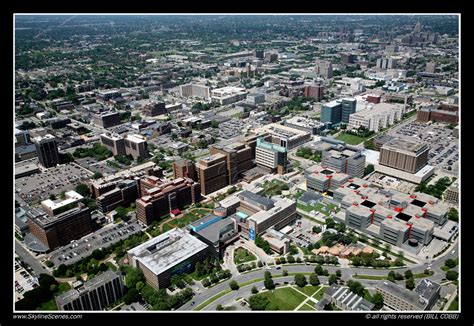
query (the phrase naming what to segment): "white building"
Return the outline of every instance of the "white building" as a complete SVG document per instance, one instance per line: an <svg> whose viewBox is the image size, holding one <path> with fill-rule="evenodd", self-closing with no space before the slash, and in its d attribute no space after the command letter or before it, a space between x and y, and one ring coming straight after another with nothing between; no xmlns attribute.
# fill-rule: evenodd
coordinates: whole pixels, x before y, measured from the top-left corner
<svg viewBox="0 0 474 326"><path fill-rule="evenodd" d="M401 120L405 111L404 106L400 104L384 103L379 103L370 108L364 109L350 115L348 129L357 129L362 126L372 131L378 132L379 130L387 127L394 124L397 121Z"/></svg>
<svg viewBox="0 0 474 326"><path fill-rule="evenodd" d="M229 86L220 88L211 91L211 97L212 101L217 102L222 105L225 105L237 102L245 99L247 95L245 88L236 87L232 86Z"/></svg>

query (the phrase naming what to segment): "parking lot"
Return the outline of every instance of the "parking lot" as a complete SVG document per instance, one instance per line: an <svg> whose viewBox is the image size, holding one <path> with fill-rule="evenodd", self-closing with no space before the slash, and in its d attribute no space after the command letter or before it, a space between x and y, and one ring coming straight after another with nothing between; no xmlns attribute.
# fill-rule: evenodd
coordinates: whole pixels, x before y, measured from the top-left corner
<svg viewBox="0 0 474 326"><path fill-rule="evenodd" d="M38 282L36 278L32 276L17 262L15 262L15 301L21 300L25 292L29 291L38 286Z"/></svg>
<svg viewBox="0 0 474 326"><path fill-rule="evenodd" d="M132 222L109 225L81 239L72 242L68 245L60 248L52 252L49 259L57 266L61 264L65 264L67 265L72 264L89 255L93 250L107 247L144 229L136 220Z"/></svg>
<svg viewBox="0 0 474 326"><path fill-rule="evenodd" d="M402 124L388 132L389 135L405 138L414 138L430 144L429 160L428 164L457 174L459 167L459 140L452 136L452 130L448 128L446 124L438 123L427 124L415 121Z"/></svg>
<svg viewBox="0 0 474 326"><path fill-rule="evenodd" d="M234 118L230 120L219 124L219 134L218 134L220 138L227 139L235 137L241 134L242 134L242 130L246 127L247 124L242 120L236 119Z"/></svg>
<svg viewBox="0 0 474 326"><path fill-rule="evenodd" d="M76 159L76 162L83 167L93 172L99 172L103 174L103 175L116 173L118 170L105 163L105 161L99 162L93 158L89 157L86 158Z"/></svg>
<svg viewBox="0 0 474 326"><path fill-rule="evenodd" d="M20 196L25 202L30 203L43 200L48 199L51 194L58 196L61 192L70 190L80 183L81 183L90 178L91 174L72 163L69 163L51 168L43 172L17 179L15 179L15 194Z"/></svg>

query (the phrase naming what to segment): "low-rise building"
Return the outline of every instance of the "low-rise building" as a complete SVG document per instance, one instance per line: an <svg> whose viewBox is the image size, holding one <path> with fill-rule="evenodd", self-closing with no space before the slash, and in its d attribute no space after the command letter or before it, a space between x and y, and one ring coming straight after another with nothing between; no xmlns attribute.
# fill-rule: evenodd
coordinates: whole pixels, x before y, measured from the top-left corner
<svg viewBox="0 0 474 326"><path fill-rule="evenodd" d="M127 256L130 263L133 267L137 267L143 271L147 283L156 289L169 287L172 276L181 274L192 270L197 262L203 260L211 254L208 245L197 238L182 230L178 229L173 229L158 236L128 251Z"/></svg>

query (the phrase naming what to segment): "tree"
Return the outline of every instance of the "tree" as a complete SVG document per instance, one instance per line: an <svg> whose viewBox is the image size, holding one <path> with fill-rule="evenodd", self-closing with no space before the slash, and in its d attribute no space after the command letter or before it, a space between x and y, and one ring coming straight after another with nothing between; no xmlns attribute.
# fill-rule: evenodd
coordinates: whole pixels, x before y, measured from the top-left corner
<svg viewBox="0 0 474 326"><path fill-rule="evenodd" d="M211 285L211 284L208 278L206 278L201 281L201 282L204 287L207 287Z"/></svg>
<svg viewBox="0 0 474 326"><path fill-rule="evenodd" d="M335 272L337 277L341 277L342 273L341 270L337 269L339 270L335 270L337 271Z"/></svg>
<svg viewBox="0 0 474 326"><path fill-rule="evenodd" d="M224 310L223 306L220 304L219 303L216 307L216 311L220 311Z"/></svg>
<svg viewBox="0 0 474 326"><path fill-rule="evenodd" d="M251 293L253 294L257 294L258 292L258 290L256 286L253 286L251 289Z"/></svg>
<svg viewBox="0 0 474 326"><path fill-rule="evenodd" d="M457 209L453 207L448 211L448 219L457 222L459 219L459 214Z"/></svg>
<svg viewBox="0 0 474 326"><path fill-rule="evenodd" d="M394 265L397 266L403 266L404 264L402 259L398 258L394 261Z"/></svg>
<svg viewBox="0 0 474 326"><path fill-rule="evenodd" d="M375 170L374 167L374 165L370 164L368 166L364 168L364 176L366 176L371 173ZM369 149L375 149L375 147L371 148ZM367 149L367 146L366 147Z"/></svg>
<svg viewBox="0 0 474 326"><path fill-rule="evenodd" d="M327 218L326 220L326 224L327 228L334 228L336 224L334 220L331 218Z"/></svg>
<svg viewBox="0 0 474 326"><path fill-rule="evenodd" d="M296 274L294 278L295 283L300 287L302 287L306 286L307 282L306 277L302 274Z"/></svg>
<svg viewBox="0 0 474 326"><path fill-rule="evenodd" d="M413 278L413 274L411 270L406 270L408 271L405 271L404 275L405 279Z"/></svg>
<svg viewBox="0 0 474 326"><path fill-rule="evenodd" d="M453 268L457 265L455 260L451 259L447 259L445 262L445 266L447 266L449 268Z"/></svg>
<svg viewBox="0 0 474 326"><path fill-rule="evenodd" d="M313 226L312 231L315 233L320 233L322 231L321 227L317 226Z"/></svg>
<svg viewBox="0 0 474 326"><path fill-rule="evenodd" d="M105 258L105 255L103 251L99 249L94 249L96 250L93 250L90 256L92 258L97 260L101 260Z"/></svg>
<svg viewBox="0 0 474 326"><path fill-rule="evenodd" d="M412 290L415 288L415 282L413 277L407 279L405 284L407 289Z"/></svg>
<svg viewBox="0 0 474 326"><path fill-rule="evenodd" d="M331 285L337 283L337 276L335 274L331 274L328 279L329 285Z"/></svg>
<svg viewBox="0 0 474 326"><path fill-rule="evenodd" d="M238 284L235 280L231 280L233 281L230 281L229 286L232 290L238 290L240 288Z"/></svg>
<svg viewBox="0 0 474 326"><path fill-rule="evenodd" d="M372 302L374 305L374 309L379 310L383 307L384 303L384 300L382 294L378 292L376 292L372 297Z"/></svg>
<svg viewBox="0 0 474 326"><path fill-rule="evenodd" d="M318 286L320 283L320 281L316 273L311 273L309 279L310 284L314 286Z"/></svg>
<svg viewBox="0 0 474 326"><path fill-rule="evenodd" d="M271 279L267 279L269 280L264 280L264 285L266 289L271 290L275 288L274 281Z"/></svg>
<svg viewBox="0 0 474 326"><path fill-rule="evenodd" d="M263 265L262 261L258 261L257 265L259 268L263 267Z"/></svg>
<svg viewBox="0 0 474 326"><path fill-rule="evenodd" d="M288 271L286 270L282 270L282 274L283 276L287 276L288 275Z"/></svg>
<svg viewBox="0 0 474 326"><path fill-rule="evenodd" d="M130 267L127 272L126 276L125 277L125 285L129 288L135 288L137 283L144 280L143 273L140 269L136 268Z"/></svg>
<svg viewBox="0 0 474 326"><path fill-rule="evenodd" d="M291 245L289 249L290 256L291 255L296 255L298 254L298 250L296 246L292 245Z"/></svg>
<svg viewBox="0 0 474 326"><path fill-rule="evenodd" d="M271 252L271 251L269 243L259 236L257 235L255 240L255 244L259 247L263 249L265 253L270 254Z"/></svg>
<svg viewBox="0 0 474 326"><path fill-rule="evenodd" d="M123 296L124 303L128 305L134 302L135 302L139 301L141 296L140 297L139 291L135 288L130 288L127 293Z"/></svg>
<svg viewBox="0 0 474 326"><path fill-rule="evenodd" d="M85 184L81 183L75 187L75 191L81 195L85 197L89 197L90 195L90 191L89 187Z"/></svg>
<svg viewBox="0 0 474 326"><path fill-rule="evenodd" d="M318 266L317 264L314 270L315 273L320 276L324 274L322 266L318 264Z"/></svg>
<svg viewBox="0 0 474 326"><path fill-rule="evenodd" d="M394 271L390 271L387 276L387 280L388 280L395 283L395 273Z"/></svg>
<svg viewBox="0 0 474 326"><path fill-rule="evenodd" d="M181 289L185 288L186 286L185 282L182 276L180 275L173 275L170 281L171 285L176 286Z"/></svg>
<svg viewBox="0 0 474 326"><path fill-rule="evenodd" d="M52 193L49 197L49 199L54 201L55 199L56 201L56 196L53 194Z"/></svg>
<svg viewBox="0 0 474 326"><path fill-rule="evenodd" d="M248 301L249 303L249 305L252 310L261 311L266 310L267 307L270 303L269 299L265 296L258 294L250 297Z"/></svg>
<svg viewBox="0 0 474 326"><path fill-rule="evenodd" d="M364 291L365 289L363 285L359 282L357 281L349 280L347 283L348 288L349 286L350 291L359 295L362 296L364 295Z"/></svg>
<svg viewBox="0 0 474 326"><path fill-rule="evenodd" d="M288 263L293 264L291 263L295 263L295 259L294 256L290 255L287 257Z"/></svg>
<svg viewBox="0 0 474 326"><path fill-rule="evenodd" d="M458 272L452 270L448 270L446 273L446 279L452 281L457 280L458 278Z"/></svg>
<svg viewBox="0 0 474 326"><path fill-rule="evenodd" d="M98 171L94 173L92 177L94 179L98 179L104 176L103 175L101 172Z"/></svg>

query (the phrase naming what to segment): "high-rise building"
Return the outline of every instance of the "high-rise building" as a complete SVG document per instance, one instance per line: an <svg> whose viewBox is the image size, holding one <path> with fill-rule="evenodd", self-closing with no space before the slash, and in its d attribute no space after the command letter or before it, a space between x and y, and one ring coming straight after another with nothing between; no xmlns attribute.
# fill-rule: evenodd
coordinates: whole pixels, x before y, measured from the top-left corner
<svg viewBox="0 0 474 326"><path fill-rule="evenodd" d="M339 124L342 120L342 104L337 101L333 101L326 104L322 105L321 110L321 122L325 123L329 123L334 126L335 125Z"/></svg>
<svg viewBox="0 0 474 326"><path fill-rule="evenodd" d="M57 145L56 138L50 134L47 134L43 137L39 136L34 138L33 141L34 141L39 162L42 166L47 168L55 166L59 163L59 154Z"/></svg>
<svg viewBox="0 0 474 326"><path fill-rule="evenodd" d="M201 192L203 195L207 195L220 189L228 185L229 178L226 160L226 155L219 153L200 159L196 164L196 170L198 178L201 188Z"/></svg>
<svg viewBox="0 0 474 326"><path fill-rule="evenodd" d="M152 117L160 115L167 113L166 106L164 102L157 102L153 103L150 103L144 106L142 110L143 114L147 116L151 116Z"/></svg>
<svg viewBox="0 0 474 326"><path fill-rule="evenodd" d="M142 160L148 157L149 153L148 154L147 143L145 137L141 135L128 135L124 137L117 134L105 133L100 135L101 144L111 151L115 155L131 155L135 159L141 158Z"/></svg>
<svg viewBox="0 0 474 326"><path fill-rule="evenodd" d="M396 61L392 58L379 58L378 60L377 58L376 67L377 67L381 69L392 69L396 68Z"/></svg>
<svg viewBox="0 0 474 326"><path fill-rule="evenodd" d="M114 156L117 155L126 155L125 146L125 142L123 137L117 134L108 133L100 134L100 138L101 144L112 152Z"/></svg>
<svg viewBox="0 0 474 326"><path fill-rule="evenodd" d="M328 79L333 77L333 70L332 63L329 61L317 60L316 63L316 73L322 77Z"/></svg>
<svg viewBox="0 0 474 326"><path fill-rule="evenodd" d="M355 61L356 56L353 54L348 53L345 53L341 54L341 64L343 64L345 65L354 63Z"/></svg>
<svg viewBox="0 0 474 326"><path fill-rule="evenodd" d="M364 175L364 171L366 159L364 155L357 148L351 147L347 147L343 145L335 145L331 149L323 151L322 154L321 164L330 168L338 172L341 172L349 175L352 177L357 177L362 178Z"/></svg>
<svg viewBox="0 0 474 326"><path fill-rule="evenodd" d="M172 181L164 182L158 182L155 187L147 189L145 196L142 197L136 200L137 214L137 219L141 222L147 225L169 213L175 209L182 209L184 206L196 203L200 200L200 188L199 184L188 178L180 178Z"/></svg>
<svg viewBox="0 0 474 326"><path fill-rule="evenodd" d="M28 220L28 225L31 232L39 241L52 250L58 247L69 244L71 240L76 240L92 232L91 214L89 208L84 206L82 202L83 197L74 191L65 192L65 199L58 201L46 200L41 203L41 208L35 208L27 212Z"/></svg>
<svg viewBox="0 0 474 326"><path fill-rule="evenodd" d="M425 71L429 73L436 73L436 62L427 62L426 65Z"/></svg>
<svg viewBox="0 0 474 326"><path fill-rule="evenodd" d="M131 155L134 159L140 159L142 160L148 158L149 154L147 147L147 143L145 137L137 134L138 135L127 135L124 140L125 146L125 150L127 155Z"/></svg>
<svg viewBox="0 0 474 326"><path fill-rule="evenodd" d="M104 128L108 128L116 126L120 124L120 117L119 112L113 111L107 111L105 112L101 112L93 115L92 120L95 125L100 126Z"/></svg>
<svg viewBox="0 0 474 326"><path fill-rule="evenodd" d="M119 300L124 295L124 285L120 271L115 271L109 270L102 273L76 288L61 294L56 299L58 310L67 311L98 311L103 310Z"/></svg>
<svg viewBox="0 0 474 326"><path fill-rule="evenodd" d="M26 130L22 130L15 128L15 147L24 146L30 144L30 136L28 131Z"/></svg>
<svg viewBox="0 0 474 326"><path fill-rule="evenodd" d="M197 181L196 169L194 164L191 160L182 159L173 162L173 174L175 179L180 178L190 178L194 180L195 181Z"/></svg>
<svg viewBox="0 0 474 326"><path fill-rule="evenodd" d="M304 97L309 97L314 98L318 101L319 101L323 98L324 94L324 86L320 83L315 83L311 85L306 85L304 88Z"/></svg>
<svg viewBox="0 0 474 326"><path fill-rule="evenodd" d="M136 180L124 180L117 183L114 189L108 191L96 198L97 205L97 209L103 213L107 213L113 210L119 206L127 207L139 197L138 186Z"/></svg>
<svg viewBox="0 0 474 326"><path fill-rule="evenodd" d="M210 153L211 155L219 153L225 155L226 165L227 163L228 185L235 183L241 176L245 172L253 167L253 162L252 149L244 144L239 142L237 142L225 146L215 145L209 146Z"/></svg>
<svg viewBox="0 0 474 326"><path fill-rule="evenodd" d="M286 171L287 155L287 151L284 147L264 141L262 138L257 139L256 156L256 165L269 169L273 172L276 171L280 174L284 174Z"/></svg>
<svg viewBox="0 0 474 326"><path fill-rule="evenodd" d="M205 99L209 99L210 95L210 87L206 86L207 85L195 84L185 84L187 85L182 85L180 86L180 90L181 96L186 97L197 97Z"/></svg>
<svg viewBox="0 0 474 326"><path fill-rule="evenodd" d="M416 173L427 164L428 160L429 149L430 149L429 145L418 141L396 138L387 142L381 147L380 152L379 164L391 167L393 168L411 173Z"/></svg>
<svg viewBox="0 0 474 326"><path fill-rule="evenodd" d="M357 101L355 98L344 98L343 100L342 98L341 122L345 123L349 123L349 118L352 113L355 113L356 109Z"/></svg>
<svg viewBox="0 0 474 326"><path fill-rule="evenodd" d="M401 120L405 111L404 105L396 103L387 103L383 102L375 105L373 107L364 109L350 115L349 118L349 123L346 129L356 129L363 127L371 131L377 132L382 129L394 124L397 121Z"/></svg>
<svg viewBox="0 0 474 326"><path fill-rule="evenodd" d="M146 280L149 285L156 289L169 287L172 276L181 274L192 270L197 262L202 261L211 254L211 252L208 245L197 238L182 230L176 228L160 235L128 251L127 256L131 265L142 270Z"/></svg>

